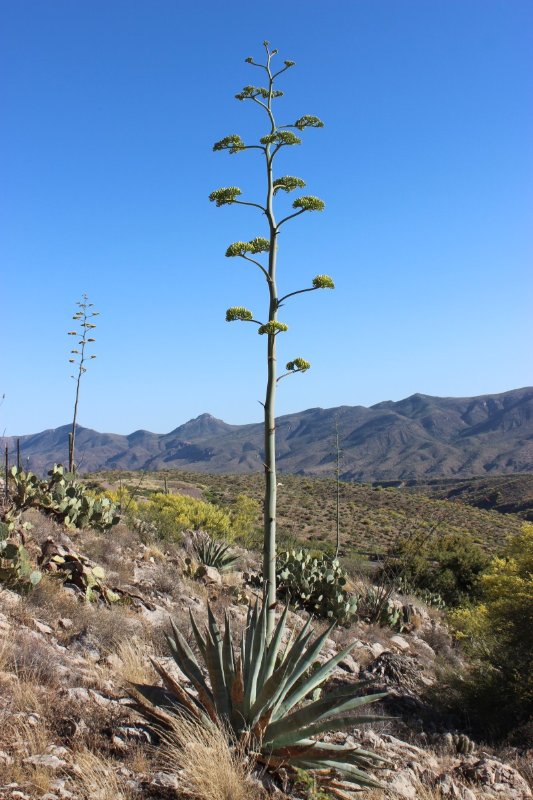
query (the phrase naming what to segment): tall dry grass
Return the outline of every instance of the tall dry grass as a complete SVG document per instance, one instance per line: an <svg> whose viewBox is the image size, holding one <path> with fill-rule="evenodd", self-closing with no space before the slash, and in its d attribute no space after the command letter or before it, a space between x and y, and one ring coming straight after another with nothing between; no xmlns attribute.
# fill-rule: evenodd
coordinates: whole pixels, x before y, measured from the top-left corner
<svg viewBox="0 0 533 800"><path fill-rule="evenodd" d="M214 726L204 727L194 720L177 716L171 732L166 735L161 754L161 762L164 767L180 774L180 789L192 800L256 800L259 796L259 791L252 781L253 762L237 747L231 747L229 738L223 730Z"/></svg>

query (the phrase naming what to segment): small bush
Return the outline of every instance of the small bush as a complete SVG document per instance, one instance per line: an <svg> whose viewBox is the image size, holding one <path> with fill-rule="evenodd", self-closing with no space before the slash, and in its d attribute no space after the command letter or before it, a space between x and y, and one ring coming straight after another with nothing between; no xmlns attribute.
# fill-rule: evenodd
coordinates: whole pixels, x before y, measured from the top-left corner
<svg viewBox="0 0 533 800"><path fill-rule="evenodd" d="M401 584L402 591L416 593L429 592L438 597L448 606L456 606L479 595L479 576L488 563L488 557L467 533L449 533L441 534L437 529L401 536L390 550L383 566L384 570Z"/></svg>

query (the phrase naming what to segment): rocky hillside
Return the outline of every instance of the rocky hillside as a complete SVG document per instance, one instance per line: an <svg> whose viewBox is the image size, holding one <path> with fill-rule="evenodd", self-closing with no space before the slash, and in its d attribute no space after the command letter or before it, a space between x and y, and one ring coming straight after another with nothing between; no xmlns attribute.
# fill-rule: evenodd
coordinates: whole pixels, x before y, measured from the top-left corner
<svg viewBox="0 0 533 800"><path fill-rule="evenodd" d="M110 535L86 531L70 533L33 511L29 515L34 527L27 545L31 552L83 553L86 565L97 562L106 572L105 580L128 602L88 602L72 583L63 586L51 570L33 591L24 596L0 586L0 797L4 800L141 800L148 797L154 800L268 800L308 800L316 795L308 788L269 777L264 771L245 770L223 750L214 751L201 742L190 748L186 764L178 769L146 722L135 713L124 688L128 683L154 683L158 680L148 656L170 668L178 682L184 677L172 666L164 636L171 616L191 641L189 615L191 609L199 623L205 620L208 599L218 620L227 613L238 639L245 622L247 602L255 596L240 570L222 575L212 568L199 579L192 579L185 560L196 534L187 534L178 545L143 541L141 534L120 524ZM367 694L385 689L390 693L375 710L391 719L337 733L329 740L369 748L388 760L378 775L391 791L363 790L363 800L384 800L389 797L423 800L527 800L533 796L528 781L527 758L515 748L497 752L463 734L454 718L433 707L429 698L442 692L442 666L455 671L462 668L462 654L454 648L439 613L419 605L411 606L410 623L402 634L360 620L347 629L337 628L326 642L324 657L331 657L355 639L355 649L341 660L329 684L329 690L345 690L364 678ZM240 569L252 569L257 555L240 550ZM289 613L289 628L301 629L306 613ZM198 782L205 778L209 791L202 794ZM413 601L397 597L399 604Z"/></svg>
<svg viewBox="0 0 533 800"><path fill-rule="evenodd" d="M285 473L313 475L331 475L334 468L333 436L337 420L341 442L343 479L363 481L389 481L533 472L533 391L531 387L499 394L468 398L440 398L417 394L399 402L385 401L369 408L344 406L331 409L316 408L278 418L278 469ZM104 469L156 470L173 468L190 469L195 471L245 473L262 471L262 424L230 425L206 413L165 435L141 430L125 436L80 428L77 435L77 452L80 472ZM66 462L69 426L55 429L20 437L22 464L42 473L53 462ZM17 444L14 436L6 440L12 455Z"/></svg>

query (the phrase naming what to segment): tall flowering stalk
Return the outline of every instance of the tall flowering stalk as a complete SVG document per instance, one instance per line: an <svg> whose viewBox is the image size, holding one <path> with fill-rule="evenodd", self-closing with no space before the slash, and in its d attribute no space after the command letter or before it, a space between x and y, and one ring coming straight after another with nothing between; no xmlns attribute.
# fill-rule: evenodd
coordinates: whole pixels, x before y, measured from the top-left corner
<svg viewBox="0 0 533 800"><path fill-rule="evenodd" d="M76 381L76 386L72 430L69 436L69 472L75 472L75 447L76 427L79 399L81 378L86 371L85 362L96 358L95 354L87 355L86 348L97 340L90 335L97 325L90 321L100 313L91 309L95 306L88 301L88 295L84 294L81 300L76 303L78 310L72 318L79 324L80 330L73 330L68 332L69 336L80 337L78 341L78 347L71 349L69 363L77 366L77 373L70 377Z"/></svg>
<svg viewBox="0 0 533 800"><path fill-rule="evenodd" d="M321 128L324 123L316 116L304 115L289 125L277 125L273 109L274 101L284 93L274 88L275 81L283 73L294 66L295 62L285 60L282 69L273 72L272 61L279 51L270 49L269 42L265 40L266 63L257 63L252 56L246 59L246 63L266 73L266 86L247 85L235 96L238 101L250 101L258 106L266 116L268 131L257 143L247 144L236 134L229 135L214 144L213 151L228 151L232 154L248 150L258 151L266 166L266 197L264 203L244 201L239 187L225 187L212 192L208 198L218 206L237 204L256 208L264 215L267 225L267 237L259 236L247 242L240 241L232 243L227 249L226 257L239 257L256 266L265 278L268 290L268 306L266 318L262 321L255 318L252 312L241 306L232 307L226 311L226 320L249 322L257 325L258 333L267 338L267 380L264 406L264 459L265 477L263 570L268 608L267 623L267 637L271 636L274 626L274 611L276 600L276 508L277 504L275 403L277 382L288 375L308 371L310 363L300 356L288 362L284 373L279 376L277 370L276 341L279 334L287 331L287 325L278 319L278 310L289 297L323 288L334 288L333 280L328 275L316 275L310 286L280 296L277 284L276 264L279 232L285 223L307 212L324 210L324 202L318 198L307 194L299 197L292 202L293 212L276 222L274 202L280 191L286 193L306 187L303 179L292 176L274 177L273 166L277 154L284 148L299 145L302 140L294 131L302 132L307 128Z"/></svg>

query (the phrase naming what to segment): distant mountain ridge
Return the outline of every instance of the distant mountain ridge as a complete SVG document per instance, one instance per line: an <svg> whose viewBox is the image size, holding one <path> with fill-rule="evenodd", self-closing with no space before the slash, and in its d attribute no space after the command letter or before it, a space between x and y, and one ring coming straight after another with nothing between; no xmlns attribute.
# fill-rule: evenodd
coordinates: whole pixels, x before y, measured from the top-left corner
<svg viewBox="0 0 533 800"><path fill-rule="evenodd" d="M335 459L333 437L336 419L342 447L341 469L343 478L362 481L406 480L443 477L465 478L476 475L533 472L533 387L528 387L498 394L466 398L444 398L415 394L401 401L384 401L368 408L361 406L345 406L329 409L315 408L277 418L277 452L279 472L314 475L332 475ZM263 424L230 425L205 413L166 434L156 434L141 429L128 435L102 433L78 426L76 440L79 470L85 472L107 469L151 470L180 468L215 473L245 473L262 470ZM69 425L20 437L21 462L41 474L54 463L67 461ZM12 454L16 445L16 437L5 437Z"/></svg>

